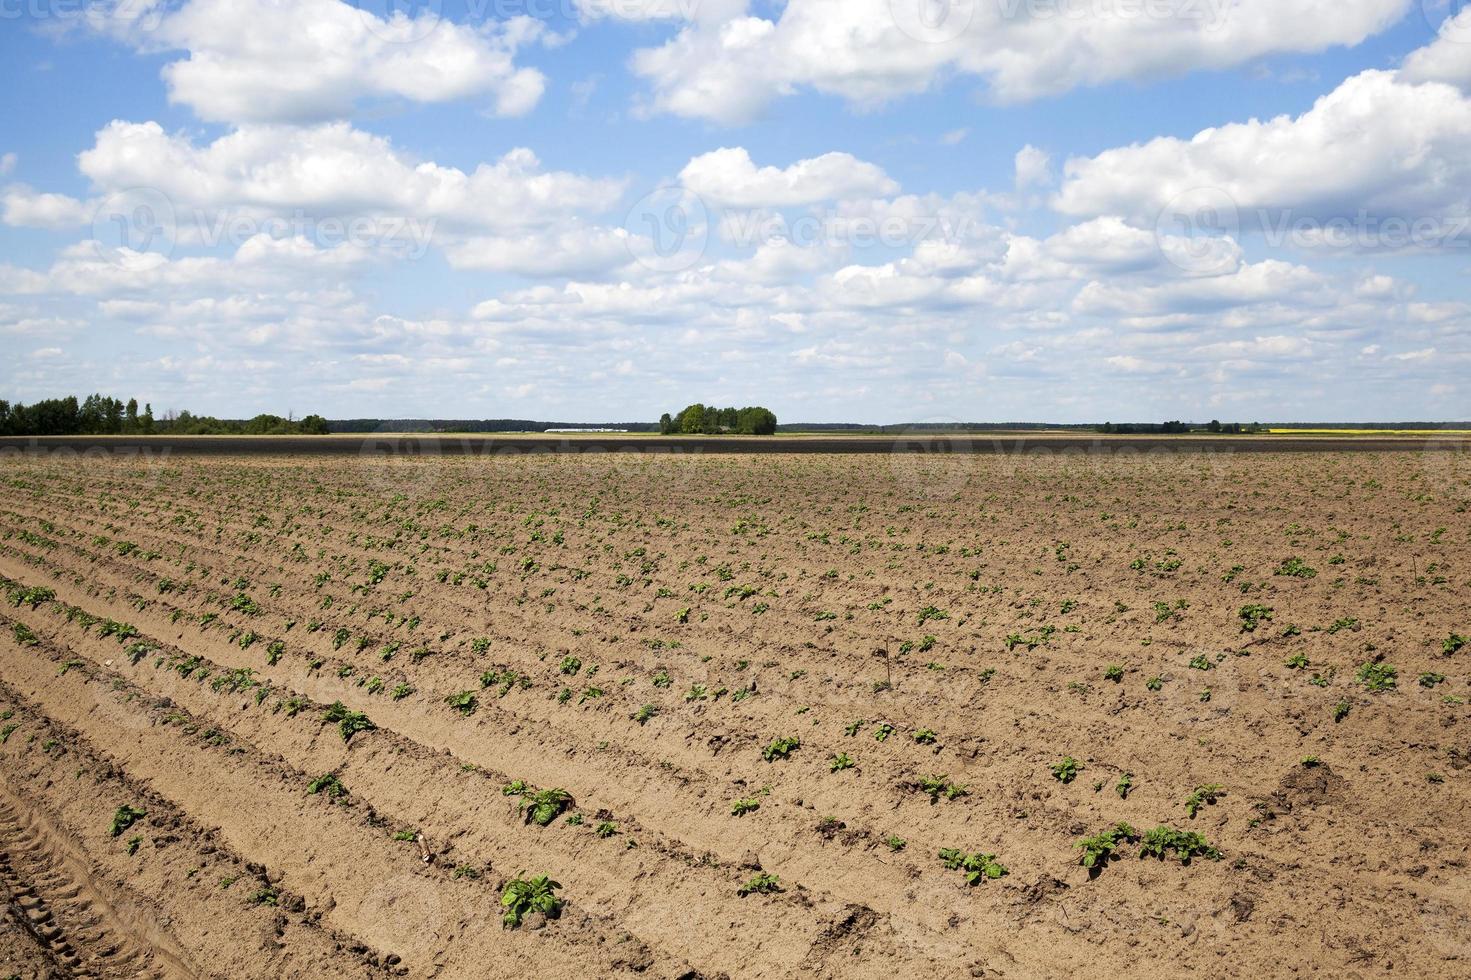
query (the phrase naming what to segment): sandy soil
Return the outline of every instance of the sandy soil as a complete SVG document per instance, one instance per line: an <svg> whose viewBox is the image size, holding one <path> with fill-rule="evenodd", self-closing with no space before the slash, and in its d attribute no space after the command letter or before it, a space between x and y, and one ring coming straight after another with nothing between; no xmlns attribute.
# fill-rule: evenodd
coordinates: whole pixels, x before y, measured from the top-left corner
<svg viewBox="0 0 1471 980"><path fill-rule="evenodd" d="M692 977L1471 976L1471 670L1471 468L1459 453L1193 454L1084 458L1039 453L1022 456L789 456L6 458L0 462L0 839L0 977L473 977L527 975ZM1090 872L1078 843L1124 822L1197 845L1204 853L1145 858L1129 834ZM544 873L561 882L562 915L501 924L503 883ZM545 827L525 819L514 780L573 798ZM993 856L974 885L939 857L950 849ZM740 894L757 875L775 876L775 891Z"/></svg>

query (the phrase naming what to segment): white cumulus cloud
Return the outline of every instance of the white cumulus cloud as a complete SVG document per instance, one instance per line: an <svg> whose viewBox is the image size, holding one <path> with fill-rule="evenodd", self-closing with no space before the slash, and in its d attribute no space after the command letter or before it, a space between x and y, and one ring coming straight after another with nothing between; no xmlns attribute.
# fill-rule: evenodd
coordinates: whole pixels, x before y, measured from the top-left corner
<svg viewBox="0 0 1471 980"><path fill-rule="evenodd" d="M745 148L736 147L718 149L693 158L679 174L683 185L709 202L745 208L789 207L854 197L880 196L895 193L899 186L879 167L842 152L831 152L815 158L801 160L783 169L773 166L757 167Z"/></svg>

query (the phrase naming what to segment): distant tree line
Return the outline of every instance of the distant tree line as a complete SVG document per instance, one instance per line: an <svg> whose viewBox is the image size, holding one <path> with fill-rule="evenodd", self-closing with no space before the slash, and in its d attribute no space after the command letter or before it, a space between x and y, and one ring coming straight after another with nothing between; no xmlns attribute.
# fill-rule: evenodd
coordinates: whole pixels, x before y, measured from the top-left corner
<svg viewBox="0 0 1471 980"><path fill-rule="evenodd" d="M511 433L544 432L551 429L599 428L622 429L632 432L655 432L658 425L649 421L631 423L617 422L583 423L555 422L515 419L456 420L436 419L390 419L360 418L329 421L329 429L335 433Z"/></svg>
<svg viewBox="0 0 1471 980"><path fill-rule="evenodd" d="M1223 423L1218 420L1213 420L1203 426L1189 424L1178 420L1159 423L1117 423L1107 422L1095 428L1098 432L1108 434L1185 434L1193 432L1206 432L1216 434L1254 434L1265 431L1261 423L1244 424L1240 423Z"/></svg>
<svg viewBox="0 0 1471 980"><path fill-rule="evenodd" d="M777 426L777 417L765 407L719 408L696 403L688 406L676 415L662 414L659 424L660 434L706 434L769 435L775 433Z"/></svg>
<svg viewBox="0 0 1471 980"><path fill-rule="evenodd" d="M328 433L327 421L319 415L309 415L298 421L263 413L248 420L223 420L208 416L196 416L187 411L156 420L150 404L146 404L140 414L136 398L126 401L94 393L80 401L74 396L39 401L29 406L0 399L0 435L17 436L88 435L314 435Z"/></svg>

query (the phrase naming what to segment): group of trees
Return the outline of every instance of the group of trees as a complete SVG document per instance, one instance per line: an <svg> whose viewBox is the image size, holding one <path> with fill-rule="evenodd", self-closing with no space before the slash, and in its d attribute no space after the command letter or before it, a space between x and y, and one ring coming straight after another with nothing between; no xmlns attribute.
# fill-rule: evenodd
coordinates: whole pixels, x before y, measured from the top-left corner
<svg viewBox="0 0 1471 980"><path fill-rule="evenodd" d="M164 434L207 435L234 434L249 435L304 434L327 434L327 421L319 415L310 415L298 421L264 413L246 421L222 420L207 416L195 416L185 410L174 417L155 420L150 403L146 404L140 414L136 398L126 401L94 393L80 401L74 396L39 401L29 406L0 399L0 435L23 436L82 435L141 435Z"/></svg>
<svg viewBox="0 0 1471 980"><path fill-rule="evenodd" d="M170 423L165 431L181 435L326 435L329 431L328 423L322 416L313 414L304 417L298 421L270 414L260 414L248 420L222 420L209 416L195 416L186 410Z"/></svg>
<svg viewBox="0 0 1471 980"><path fill-rule="evenodd" d="M139 414L137 399L130 399L126 404L118 399L94 393L80 402L75 396L43 400L29 406L0 399L0 435L66 435L99 434L119 435L150 434L157 430L150 404Z"/></svg>
<svg viewBox="0 0 1471 980"><path fill-rule="evenodd" d="M687 407L676 415L663 414L659 423L660 434L706 434L771 435L777 429L777 417L765 407L719 408L696 403Z"/></svg>
<svg viewBox="0 0 1471 980"><path fill-rule="evenodd" d="M1124 423L1118 424L1107 422L1097 427L1097 431L1107 434L1184 434L1201 431L1216 434L1253 434L1263 431L1261 424L1223 423L1218 420L1213 420L1204 426L1197 426L1176 420L1160 423Z"/></svg>
<svg viewBox="0 0 1471 980"><path fill-rule="evenodd" d="M357 419L336 419L331 423L332 431L338 433L516 433L545 432L551 430L593 429L635 432L654 432L657 427L655 422L564 422L517 419L394 419L361 418Z"/></svg>

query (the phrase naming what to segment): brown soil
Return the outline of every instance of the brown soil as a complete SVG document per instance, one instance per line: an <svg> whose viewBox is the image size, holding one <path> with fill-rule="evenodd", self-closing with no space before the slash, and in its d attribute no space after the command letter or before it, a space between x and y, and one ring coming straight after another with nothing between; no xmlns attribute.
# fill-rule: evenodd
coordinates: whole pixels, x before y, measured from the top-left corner
<svg viewBox="0 0 1471 980"><path fill-rule="evenodd" d="M42 977L929 976L1471 976L1471 670L1471 568L1471 477L1462 454L1358 453L1219 455L1161 456L715 456L8 458L0 461L0 716L0 976ZM1198 833L1209 850L1191 860L1143 858L1131 840L1090 876L1077 842L1120 823ZM506 880L542 874L561 882L562 914L503 927L500 898ZM508 785L567 791L572 805L540 827ZM938 857L942 848L992 855L1007 873L972 884ZM777 877L776 891L739 894L758 873ZM1081 768L1068 783L1053 774L1065 756ZM113 834L120 806L143 813Z"/></svg>

